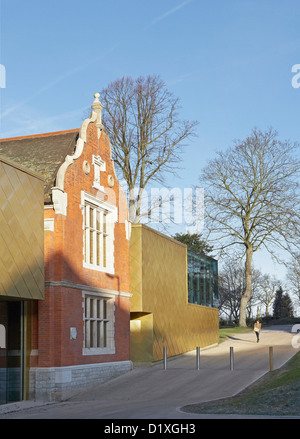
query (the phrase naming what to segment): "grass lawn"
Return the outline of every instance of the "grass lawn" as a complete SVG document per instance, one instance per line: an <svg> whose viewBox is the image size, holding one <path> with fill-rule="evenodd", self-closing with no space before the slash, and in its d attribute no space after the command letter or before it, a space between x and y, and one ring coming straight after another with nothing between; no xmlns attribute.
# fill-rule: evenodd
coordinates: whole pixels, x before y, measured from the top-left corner
<svg viewBox="0 0 300 439"><path fill-rule="evenodd" d="M191 413L212 414L237 414L260 415L300 416L300 351L283 366L279 369L267 373L260 379L234 397L184 407L183 410ZM226 335L236 334L239 329L248 329L246 328L229 328L234 331L229 333L224 329L220 335L221 341Z"/></svg>

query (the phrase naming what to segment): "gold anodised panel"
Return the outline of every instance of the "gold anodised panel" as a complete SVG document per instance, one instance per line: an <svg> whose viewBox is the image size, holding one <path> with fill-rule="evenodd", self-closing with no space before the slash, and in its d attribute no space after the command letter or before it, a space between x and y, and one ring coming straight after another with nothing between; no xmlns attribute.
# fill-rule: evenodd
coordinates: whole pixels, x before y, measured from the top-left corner
<svg viewBox="0 0 300 439"><path fill-rule="evenodd" d="M44 209L43 205L44 185L41 177L1 156L0 159L0 274L0 298L37 299L44 299Z"/></svg>
<svg viewBox="0 0 300 439"><path fill-rule="evenodd" d="M131 356L133 361L149 361L149 339L151 339L152 347L152 361L163 359L163 346L167 347L168 356L172 356L193 350L198 346L202 347L218 343L219 315L218 309L188 303L187 280L187 246L141 224L132 225L132 232L130 244L131 276L131 291L133 295L131 305L131 318L136 321L132 323L131 340ZM149 329L149 318L146 325L146 315L150 315L153 322L152 333ZM147 328L144 332L143 327Z"/></svg>

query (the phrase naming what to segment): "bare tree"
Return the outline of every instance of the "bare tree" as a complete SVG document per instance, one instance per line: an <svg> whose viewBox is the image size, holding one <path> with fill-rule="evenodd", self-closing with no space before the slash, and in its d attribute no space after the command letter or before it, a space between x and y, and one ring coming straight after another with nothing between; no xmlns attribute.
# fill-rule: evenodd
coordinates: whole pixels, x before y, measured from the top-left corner
<svg viewBox="0 0 300 439"><path fill-rule="evenodd" d="M237 255L227 258L223 264L219 274L219 299L220 307L219 305L220 312L224 313L231 319L238 321L240 308L241 297L245 286L245 271L240 259ZM263 275L259 269L252 267L252 292L251 297L247 304L247 317L250 318L253 316L253 308L255 307L259 308L264 302L264 296L262 296L262 286L264 286L265 275Z"/></svg>
<svg viewBox="0 0 300 439"><path fill-rule="evenodd" d="M279 141L277 132L270 128L264 132L257 129L252 130L251 135L244 140L235 142L234 146L223 152L217 153L217 157L209 162L202 172L201 181L205 190L205 201L206 227L210 232L210 243L214 246L214 234L220 244L220 250L233 245L242 247L245 260L245 286L241 299L239 321L240 326L246 326L246 308L252 292L252 266L253 254L262 248L266 249L275 257L279 257L275 250L281 249L293 253L299 248L300 236L300 221L299 208L300 204L299 187L299 179L300 163L299 158L296 154L299 145L286 141Z"/></svg>
<svg viewBox="0 0 300 439"><path fill-rule="evenodd" d="M272 304L274 301L276 293L276 289L278 288L279 284L280 281L274 276L270 276L269 274L265 274L263 275L262 275L259 281L259 286L258 290L256 294L256 297L260 304L264 305L265 307L265 313L267 317L269 314L270 308Z"/></svg>
<svg viewBox="0 0 300 439"><path fill-rule="evenodd" d="M224 314L231 320L237 321L238 319L240 304L241 294L243 289L244 281L244 272L238 261L233 259L227 259L224 263L222 268L219 273L218 283L219 297L219 310L221 314Z"/></svg>
<svg viewBox="0 0 300 439"><path fill-rule="evenodd" d="M186 140L195 134L196 121L191 122L180 119L178 113L180 101L171 94L159 76L152 75L135 79L128 77L123 77L111 83L101 93L101 100L104 106L104 112L102 121L105 129L110 138L112 149L112 157L116 166L127 183L129 192L129 217L131 222L139 222L143 192L148 183L155 180L161 183L166 172L174 172L175 165L179 162L182 149Z"/></svg>
<svg viewBox="0 0 300 439"><path fill-rule="evenodd" d="M247 315L249 318L254 317L255 310L253 313L253 308L257 307L256 308L256 317L260 314L260 310L261 302L259 297L263 276L262 272L258 269L252 266L252 291L251 296L247 304ZM244 279L245 277L245 271L243 266ZM244 283L244 287L245 287L245 281ZM242 293L244 291L243 287Z"/></svg>

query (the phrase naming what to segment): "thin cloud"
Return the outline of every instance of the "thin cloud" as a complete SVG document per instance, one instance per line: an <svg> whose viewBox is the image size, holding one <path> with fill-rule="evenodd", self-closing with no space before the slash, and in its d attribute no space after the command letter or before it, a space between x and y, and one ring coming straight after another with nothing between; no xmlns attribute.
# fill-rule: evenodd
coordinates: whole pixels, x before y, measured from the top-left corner
<svg viewBox="0 0 300 439"><path fill-rule="evenodd" d="M0 117L2 120L5 116L6 117L17 109L23 106L50 88L71 76L77 72L83 69L83 67L79 66L62 75L53 81L49 83L40 89L35 93L34 93L28 98L7 109L6 111L2 112Z"/></svg>
<svg viewBox="0 0 300 439"><path fill-rule="evenodd" d="M155 24L163 20L169 16L180 10L182 8L193 1L194 0L186 0L177 6L167 11L167 12L156 18L150 23L150 26Z"/></svg>
<svg viewBox="0 0 300 439"><path fill-rule="evenodd" d="M4 111L0 115L0 121L12 113L19 108L27 104L34 99L49 89L72 76L77 73L85 69L90 65L97 62L101 59L107 54L114 51L120 44L121 46L122 41L120 41L115 44L107 49L105 52L98 56L85 63L82 63L76 67L66 72L55 79L38 90L27 98Z"/></svg>
<svg viewBox="0 0 300 439"><path fill-rule="evenodd" d="M73 120L74 118L78 119L78 117L84 118L84 114L88 111L89 107L84 107L47 117L41 117L39 113L37 113L35 109L29 106L25 106L26 112L25 110L22 118L18 119L17 124L18 125L14 125L13 129L5 131L0 130L1 138L8 138L13 136L24 135L35 133L35 134L46 131L50 132L53 131L58 131L57 126L57 122L60 123L64 120ZM78 128L77 126L70 128Z"/></svg>
<svg viewBox="0 0 300 439"><path fill-rule="evenodd" d="M21 101L4 111L0 113L0 123L6 117L13 113L14 111L27 104L35 98L49 89L66 79L72 76L78 72L85 69L88 65L96 62L103 57L103 53L99 56L94 58L88 62L80 65L71 70L68 71L46 85L40 89L35 93L31 94L28 98ZM177 12L188 4L194 0L186 0L181 3L175 7L167 11L163 14L155 18L144 30L148 28L165 19L171 15ZM124 39L122 39L114 44L114 45L106 49L105 52L106 55L114 51L118 47L124 43ZM0 110L1 112L1 104L0 106Z"/></svg>
<svg viewBox="0 0 300 439"><path fill-rule="evenodd" d="M186 74L184 74L178 77L172 79L168 81L167 80L167 85L170 86L172 86L185 81L188 80L193 79L197 79L198 74L199 76L199 71L194 71L196 72L190 72Z"/></svg>

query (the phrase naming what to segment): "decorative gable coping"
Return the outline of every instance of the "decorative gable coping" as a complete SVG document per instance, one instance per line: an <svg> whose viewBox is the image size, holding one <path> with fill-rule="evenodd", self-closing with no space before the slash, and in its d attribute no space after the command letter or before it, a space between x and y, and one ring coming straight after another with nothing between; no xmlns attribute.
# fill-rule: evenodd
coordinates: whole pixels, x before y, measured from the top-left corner
<svg viewBox="0 0 300 439"><path fill-rule="evenodd" d="M92 122L96 122L98 139L100 138L101 132L103 128L101 117L103 106L99 100L100 94L96 92L94 95L95 99L92 105L93 110L92 110L90 118L85 119L81 125L79 132L79 137L76 143L75 151L73 155L67 155L64 162L60 167L57 173L56 180L56 186L51 189L54 209L56 214L67 215L67 195L64 191L64 179L67 168L76 160L80 157L83 151L84 145L86 142L88 125Z"/></svg>
<svg viewBox="0 0 300 439"><path fill-rule="evenodd" d="M50 190L52 190L52 195L53 207L56 214L61 214L66 216L67 214L67 194L63 190L58 187L54 187Z"/></svg>

